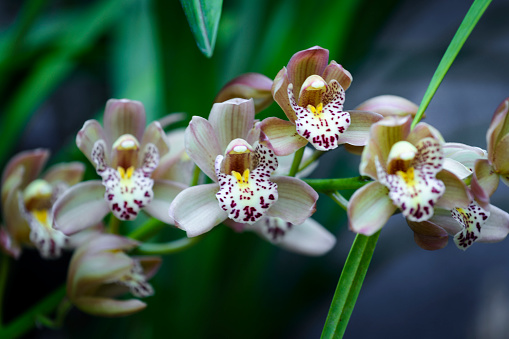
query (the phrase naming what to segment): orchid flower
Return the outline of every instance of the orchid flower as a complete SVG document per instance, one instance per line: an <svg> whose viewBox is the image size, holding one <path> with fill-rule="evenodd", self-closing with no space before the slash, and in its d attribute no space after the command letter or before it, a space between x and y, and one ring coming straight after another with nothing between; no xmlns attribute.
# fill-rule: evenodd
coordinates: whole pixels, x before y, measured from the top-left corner
<svg viewBox="0 0 509 339"><path fill-rule="evenodd" d="M146 114L141 102L123 99L119 100L111 99L107 103L104 115L104 130L97 120L87 120L78 134L76 140L77 146L91 162L102 179L84 182L67 191L56 203L53 210L55 222L55 226L68 235L97 223L108 213L112 212L115 217L121 220L134 220L142 209L154 217L168 224L173 224L173 220L169 218L166 212L171 201L185 186L179 183L161 179L153 175L163 157L168 153L169 148L166 136L159 122L153 122L145 128Z"/></svg>
<svg viewBox="0 0 509 339"><path fill-rule="evenodd" d="M311 187L297 178L271 175L278 167L277 158L271 149L258 142L260 131L258 125L254 127L254 100L233 99L225 102L214 104L208 120L194 116L185 132L186 152L201 170L212 179L214 183L190 187L181 192L173 201L170 208L170 216L174 219L177 226L185 230L188 236L192 237L206 232L225 220L230 219L236 222L252 224L258 221L264 216L278 217L293 224L302 224L314 211L318 195Z"/></svg>
<svg viewBox="0 0 509 339"><path fill-rule="evenodd" d="M489 197L486 193L478 184L474 171L477 161L487 158L487 152L479 148L457 143L445 143L443 147L445 160L444 167L461 179L471 183L470 191L472 199L466 208L457 207L446 209L436 207L434 215L429 220L421 222L412 222L407 219L408 225L413 229L415 242L424 249L433 250L440 249L446 246L448 241L448 234L454 236L454 242L458 248L465 250L476 242L498 242L505 239L509 231L509 214L495 206L489 204Z"/></svg>
<svg viewBox="0 0 509 339"><path fill-rule="evenodd" d="M264 75L257 73L245 73L235 78L229 82L220 90L213 102L218 103L223 102L234 98L253 99L255 107L255 112L257 113L263 110L272 104L273 100L271 90L273 81Z"/></svg>
<svg viewBox="0 0 509 339"><path fill-rule="evenodd" d="M154 290L147 280L153 276L159 268L161 260L159 257L147 257L131 258L123 251L128 251L136 247L138 243L133 240L110 234L101 234L77 249L73 255L69 268L67 283L67 295L70 301L78 308L87 313L99 316L125 316L140 311L146 307L145 303L137 299L117 300L112 298L129 292L136 297L146 297L154 294Z"/></svg>
<svg viewBox="0 0 509 339"><path fill-rule="evenodd" d="M340 65L334 61L327 65L329 56L328 50L316 46L294 54L287 65L277 75L272 86L272 92L274 99L284 111L289 121L271 117L263 120L261 126L266 143L271 147L278 156L291 154L296 150L304 146L309 142L318 150L325 151L337 148L341 144L347 143L356 146L365 146L370 125L382 118L379 114L365 111L343 111L343 105L345 98L345 92L352 80L351 74Z"/></svg>
<svg viewBox="0 0 509 339"><path fill-rule="evenodd" d="M404 217L413 222L420 222L430 219L433 215L435 207L452 208L466 208L470 204L471 198L466 186L457 176L443 168L443 153L442 146L443 140L439 132L432 127L424 123L420 123L411 131L411 116L406 117L388 117L373 125L370 132L370 139L363 152L359 172L375 180L355 192L348 205L348 212L351 228L354 232L370 235L379 230L396 210L400 209Z"/></svg>
<svg viewBox="0 0 509 339"><path fill-rule="evenodd" d="M504 183L509 186L509 120L508 116L509 108L509 98L506 98L498 107L494 114L486 135L487 141L487 150L488 154L487 159L481 159L476 162L475 167L476 179L478 183L485 191L488 196L491 196L497 188L500 180Z"/></svg>
<svg viewBox="0 0 509 339"><path fill-rule="evenodd" d="M3 173L2 180L2 208L5 227L0 228L0 247L11 256L18 258L22 251L21 246L36 247L43 258L58 258L61 254L62 248L67 248L71 245L68 238L60 231L53 228L53 221L51 213L51 209L56 200L69 187L81 181L84 170L83 164L76 162L59 164L51 167L39 178L41 172L49 156L49 151L42 149L21 152L9 161Z"/></svg>
<svg viewBox="0 0 509 339"><path fill-rule="evenodd" d="M311 218L307 218L301 225L295 225L280 218L276 217L265 216L253 224L244 224L236 223L230 220L225 222L226 225L231 227L238 232L250 231L255 233L265 240L286 250L305 255L312 256L320 256L330 251L336 243L336 238L327 229ZM283 175L289 172L293 161L293 155L277 157L279 166L272 175ZM298 173L296 177L302 177L311 173L318 165L318 161L316 161L301 172ZM313 151L306 146L303 157L304 162L308 158L312 156Z"/></svg>

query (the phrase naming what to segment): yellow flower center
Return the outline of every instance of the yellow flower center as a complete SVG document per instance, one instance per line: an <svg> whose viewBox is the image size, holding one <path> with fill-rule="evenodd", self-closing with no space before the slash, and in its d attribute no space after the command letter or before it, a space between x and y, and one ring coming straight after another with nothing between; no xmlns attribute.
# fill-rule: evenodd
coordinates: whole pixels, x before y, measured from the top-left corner
<svg viewBox="0 0 509 339"><path fill-rule="evenodd" d="M45 225L47 224L48 216L48 210L34 210L30 212L32 213L32 214L35 218L40 224Z"/></svg>
<svg viewBox="0 0 509 339"><path fill-rule="evenodd" d="M126 171L123 167L118 166L117 170L122 180L130 180L133 174L135 169L134 166L130 166Z"/></svg>
<svg viewBox="0 0 509 339"><path fill-rule="evenodd" d="M397 175L401 177L405 182L407 185L412 187L415 186L416 182L415 178L414 169L415 168L411 167L405 172L400 170L401 171L397 171Z"/></svg>
<svg viewBox="0 0 509 339"><path fill-rule="evenodd" d="M316 118L320 118L323 110L323 105L321 101L315 108L312 104L307 105L307 109L311 111Z"/></svg>
<svg viewBox="0 0 509 339"><path fill-rule="evenodd" d="M249 169L245 169L242 175L238 172L236 171L232 171L231 174L232 175L235 177L240 187L242 188L246 187L249 183L248 184L249 176L250 172Z"/></svg>

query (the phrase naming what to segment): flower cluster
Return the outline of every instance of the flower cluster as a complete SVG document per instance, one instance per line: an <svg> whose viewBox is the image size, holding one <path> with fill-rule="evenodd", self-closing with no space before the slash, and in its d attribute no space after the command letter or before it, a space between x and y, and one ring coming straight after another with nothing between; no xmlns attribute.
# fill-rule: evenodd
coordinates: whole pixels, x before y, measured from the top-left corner
<svg viewBox="0 0 509 339"><path fill-rule="evenodd" d="M345 205L351 231L369 236L379 231L394 213L401 213L413 231L416 243L424 249L433 250L443 248L451 234L457 247L465 250L477 241L494 242L504 239L509 231L509 214L490 204L490 197L495 191L500 179L509 186L509 158L507 154L509 139L509 98L496 111L487 134L488 150L455 143L446 143L437 129L422 122L411 128L418 106L404 98L388 95L367 99L354 110L344 110L346 91L352 83L352 74L335 61L329 62L329 51L317 46L295 54L273 80L258 73L244 74L230 81L218 94L208 117L193 116L186 128L165 132L164 128L183 118L180 113L146 124L145 108L139 101L111 99L107 102L102 125L96 120L87 120L75 138L77 146L101 179L81 182L85 168L81 163L56 164L39 176L50 153L41 149L19 153L7 164L2 177L2 197L3 225L0 229L0 249L17 259L23 247L36 247L44 258L57 258L64 249L76 249L70 264L67 283L67 297L78 308L93 315L112 316L128 315L147 306L138 299L121 300L113 298L129 292L136 297L150 297L155 291L148 281L157 271L161 261L160 256L133 256L134 252L148 253L142 243L155 233L149 226L136 228L139 215L144 212L160 223L177 226L190 238L201 235L220 225L229 227L238 232L254 232L271 243L300 254L316 256L330 252L336 241L335 235L311 218L317 207L318 192L302 178L316 168L318 156L341 146L360 155L359 173L367 179ZM275 100L288 120L272 117L259 121L254 116L269 106ZM129 234L117 226L128 221L136 231ZM109 228L102 224L109 214Z"/></svg>

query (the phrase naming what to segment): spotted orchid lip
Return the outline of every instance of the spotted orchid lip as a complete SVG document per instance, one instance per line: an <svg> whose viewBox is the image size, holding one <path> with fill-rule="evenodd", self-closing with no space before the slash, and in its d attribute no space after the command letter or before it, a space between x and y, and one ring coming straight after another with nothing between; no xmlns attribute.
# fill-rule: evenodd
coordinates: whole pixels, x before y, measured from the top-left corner
<svg viewBox="0 0 509 339"><path fill-rule="evenodd" d="M277 167L277 159L272 151L268 148L262 145L258 144L254 150L257 166L250 171L249 168L245 168L242 172L234 171L230 173L223 173L221 170L223 166L223 159L227 160L231 153L227 153L225 157L219 155L216 160L216 173L220 187L219 191L216 193L216 197L222 210L228 213L228 217L237 222L252 224L261 219L266 212L278 199L277 185L269 180L271 174ZM238 147L247 152L247 142L235 140L230 145L229 150Z"/></svg>
<svg viewBox="0 0 509 339"><path fill-rule="evenodd" d="M377 157L375 160L379 182L384 185L389 189L389 196L395 205L400 208L404 216L412 221L418 222L427 220L433 216L433 207L438 200L445 193L445 184L440 180L436 179L436 174L442 169L443 157L443 153L439 142L431 138L424 138L414 147L416 151L415 157L406 169L396 170L394 174L388 173L381 165ZM398 149L394 152L389 152L399 154L407 152L409 142L402 143L396 143L393 147Z"/></svg>
<svg viewBox="0 0 509 339"><path fill-rule="evenodd" d="M350 113L343 111L343 105L345 97L345 91L336 80L332 80L324 91L323 95L319 93L320 99L314 98L310 101L316 104L316 106L309 104L305 107L299 106L293 94L293 84L289 85L287 90L290 103L295 112L297 118L295 121L296 130L298 134L307 140L318 150L325 151L334 149L338 147L341 135L346 132L351 123ZM313 81L308 87L314 83Z"/></svg>
<svg viewBox="0 0 509 339"><path fill-rule="evenodd" d="M465 209L459 208L451 209L451 216L463 227L454 237L454 242L458 248L465 250L471 246L475 242L481 239L481 229L482 227L490 216L490 211L485 210L474 201Z"/></svg>

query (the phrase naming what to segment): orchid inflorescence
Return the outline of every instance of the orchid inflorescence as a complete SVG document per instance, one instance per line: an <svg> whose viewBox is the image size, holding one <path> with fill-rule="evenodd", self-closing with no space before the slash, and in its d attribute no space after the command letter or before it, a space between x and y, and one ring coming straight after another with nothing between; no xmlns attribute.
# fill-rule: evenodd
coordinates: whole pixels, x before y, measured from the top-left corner
<svg viewBox="0 0 509 339"><path fill-rule="evenodd" d="M367 179L345 205L351 231L368 236L379 231L395 213L401 213L414 233L415 242L424 249L435 250L446 246L450 234L458 248L465 250L477 242L495 242L503 240L509 231L509 214L489 203L499 183L509 184L509 98L496 110L487 133L488 151L467 145L445 142L438 130L422 121L410 128L418 106L404 98L388 95L368 99L354 110L344 110L346 91L352 83L352 75L338 63L329 60L329 51L317 46L294 54L273 81L262 74L248 73L235 78L221 89L207 119L194 115L185 131L176 129L167 133L164 129L182 117L175 114L146 125L145 107L139 101L111 99L107 102L102 125L96 120L86 121L76 137L76 143L101 179L81 182L85 166L77 162L54 165L39 176L50 154L46 150L38 149L17 154L7 165L2 176L2 206L4 218L0 233L1 250L16 259L25 247L36 247L43 258L56 258L66 249L75 249L69 268L67 290L68 299L82 311L101 316L127 315L142 309L147 305L137 299L119 300L113 298L129 291L136 297L148 297L155 291L147 280L155 274L161 261L159 255L132 256L144 242L112 225L136 220L142 211L161 222L182 229L189 238L200 236L216 227L228 226L237 232L252 231L274 244L299 254L317 256L329 252L336 243L335 235L310 217L315 213L318 195L313 186L302 179L316 167L319 155L343 145L348 150L361 155L359 173ZM275 100L288 120L272 117L257 121L256 114L268 107ZM103 221L108 214L111 226L105 227Z"/></svg>

